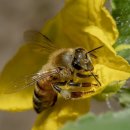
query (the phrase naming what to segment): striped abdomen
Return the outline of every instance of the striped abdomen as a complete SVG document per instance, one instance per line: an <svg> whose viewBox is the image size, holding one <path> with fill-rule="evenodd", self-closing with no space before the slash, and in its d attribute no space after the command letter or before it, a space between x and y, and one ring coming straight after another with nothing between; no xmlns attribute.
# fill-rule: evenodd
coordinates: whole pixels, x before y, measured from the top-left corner
<svg viewBox="0 0 130 130"><path fill-rule="evenodd" d="M37 113L39 113L46 109L46 108L50 107L54 105L57 99L57 93L52 89L51 84L51 83L47 81L43 81L41 82L37 82L37 84L34 90L33 101L34 108Z"/></svg>

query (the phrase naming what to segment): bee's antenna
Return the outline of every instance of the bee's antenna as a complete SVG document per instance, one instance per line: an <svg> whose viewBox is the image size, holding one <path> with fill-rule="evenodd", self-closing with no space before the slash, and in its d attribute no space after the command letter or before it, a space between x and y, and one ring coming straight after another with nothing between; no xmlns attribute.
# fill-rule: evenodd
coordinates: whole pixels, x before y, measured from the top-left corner
<svg viewBox="0 0 130 130"><path fill-rule="evenodd" d="M104 45L100 46L91 50L88 52L86 53L91 53L91 52L101 48L104 47L102 46Z"/></svg>
<svg viewBox="0 0 130 130"><path fill-rule="evenodd" d="M100 86L101 86L101 84L99 80L97 78L93 73L94 72L90 71L91 74L95 79Z"/></svg>

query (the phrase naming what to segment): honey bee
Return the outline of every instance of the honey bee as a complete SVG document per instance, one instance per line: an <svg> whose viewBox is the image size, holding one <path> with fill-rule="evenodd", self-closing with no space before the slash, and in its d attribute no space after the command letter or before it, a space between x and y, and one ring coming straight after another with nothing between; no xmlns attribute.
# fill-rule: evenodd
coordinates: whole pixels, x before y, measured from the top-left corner
<svg viewBox="0 0 130 130"><path fill-rule="evenodd" d="M18 82L18 81L13 84L14 88L13 90L15 91L35 85L33 97L33 105L36 112L39 113L51 106L55 105L57 98L58 93L65 99L73 99L80 98L85 93L91 93L94 91L82 92L78 91L74 92L64 88L64 86L74 87L78 88L79 87L81 87L102 86L99 80L98 79L97 75L95 75L93 71L94 67L92 62L91 57L96 58L97 58L97 56L91 53L94 51L101 48L103 46L100 46L89 51L81 47L75 48L67 48L57 49L49 38L39 32L35 31L28 31L26 32L25 33L25 40L29 42L35 42L42 48L44 48L44 51L48 51L47 52L52 50L52 54L50 54L48 61L41 69L37 74L30 75L23 79ZM74 76L81 78L86 78L87 82L87 78L91 76L95 79L96 83L95 84L90 82L79 83L74 81ZM88 75L84 74L84 72L89 72L90 74ZM24 85L22 85L22 82L24 82Z"/></svg>

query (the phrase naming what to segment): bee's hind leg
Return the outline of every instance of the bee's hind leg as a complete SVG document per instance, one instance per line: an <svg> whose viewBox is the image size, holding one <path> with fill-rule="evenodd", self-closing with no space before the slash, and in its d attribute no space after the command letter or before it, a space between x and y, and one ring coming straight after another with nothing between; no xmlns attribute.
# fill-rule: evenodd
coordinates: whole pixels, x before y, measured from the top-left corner
<svg viewBox="0 0 130 130"><path fill-rule="evenodd" d="M71 93L67 90L61 88L60 86L65 86L67 82L58 82L56 83L52 86L54 90L55 91L59 93L66 99L70 99L71 97Z"/></svg>

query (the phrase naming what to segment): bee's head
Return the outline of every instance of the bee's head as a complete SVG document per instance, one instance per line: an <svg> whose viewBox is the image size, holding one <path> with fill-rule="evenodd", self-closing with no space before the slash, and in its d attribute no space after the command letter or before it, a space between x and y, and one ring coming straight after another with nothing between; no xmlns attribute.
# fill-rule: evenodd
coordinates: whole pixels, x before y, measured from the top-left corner
<svg viewBox="0 0 130 130"><path fill-rule="evenodd" d="M74 53L74 57L72 62L72 66L76 69L79 70L92 71L94 69L91 59L89 55L89 53L87 53L85 49L81 48L76 48Z"/></svg>

